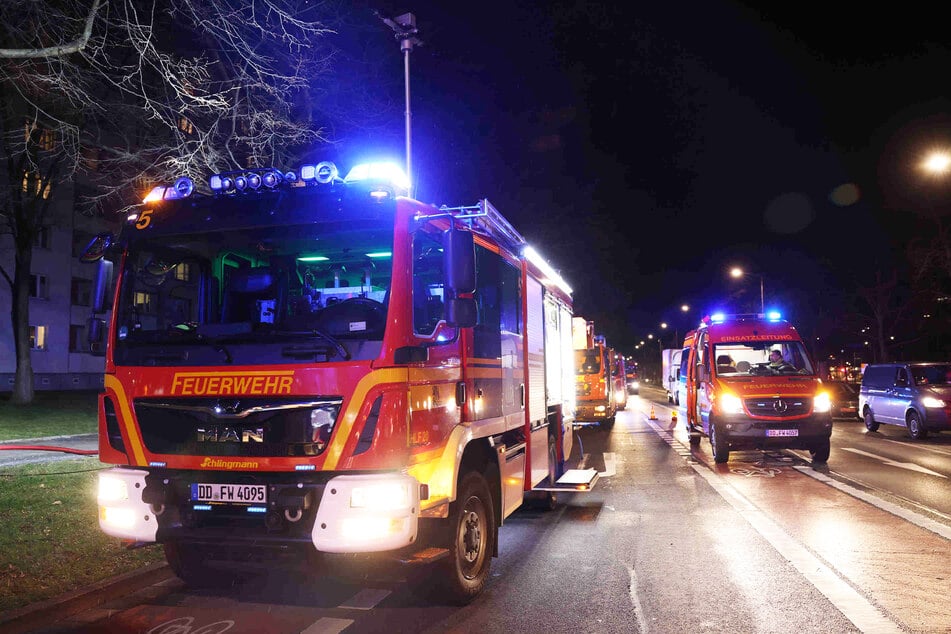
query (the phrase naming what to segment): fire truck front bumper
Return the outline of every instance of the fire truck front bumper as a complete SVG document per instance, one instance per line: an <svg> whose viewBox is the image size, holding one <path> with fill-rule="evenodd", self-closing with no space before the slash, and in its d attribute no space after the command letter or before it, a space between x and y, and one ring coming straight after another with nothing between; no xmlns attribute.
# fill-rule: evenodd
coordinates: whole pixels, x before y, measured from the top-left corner
<svg viewBox="0 0 951 634"><path fill-rule="evenodd" d="M154 472L120 467L101 472L99 478L99 521L101 530L111 536L142 543L176 541L225 545L280 545L309 543L318 551L328 553L369 553L393 550L413 545L417 539L420 502L420 485L414 477L395 473L319 476L306 481L287 474L264 485L227 484L220 480L238 480L233 476L200 472ZM221 501L224 496L239 490L265 499ZM206 490L214 500L203 499Z"/></svg>
<svg viewBox="0 0 951 634"><path fill-rule="evenodd" d="M602 404L595 405L581 404L576 405L575 419L579 422L586 421L598 421L607 419L612 413L606 405Z"/></svg>

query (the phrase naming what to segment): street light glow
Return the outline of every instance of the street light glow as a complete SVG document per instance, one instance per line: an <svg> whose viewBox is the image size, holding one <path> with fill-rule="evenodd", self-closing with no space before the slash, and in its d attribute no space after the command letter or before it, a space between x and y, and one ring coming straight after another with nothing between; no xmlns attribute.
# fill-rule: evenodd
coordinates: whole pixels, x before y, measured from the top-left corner
<svg viewBox="0 0 951 634"><path fill-rule="evenodd" d="M935 151L928 155L921 165L925 170L934 174L943 174L951 170L951 154L943 151Z"/></svg>
<svg viewBox="0 0 951 634"><path fill-rule="evenodd" d="M760 274L752 274L745 272L741 267L733 267L730 271L730 275L735 278L739 278L748 275L758 276L760 280L761 309L761 313L765 313L764 288L764 276Z"/></svg>

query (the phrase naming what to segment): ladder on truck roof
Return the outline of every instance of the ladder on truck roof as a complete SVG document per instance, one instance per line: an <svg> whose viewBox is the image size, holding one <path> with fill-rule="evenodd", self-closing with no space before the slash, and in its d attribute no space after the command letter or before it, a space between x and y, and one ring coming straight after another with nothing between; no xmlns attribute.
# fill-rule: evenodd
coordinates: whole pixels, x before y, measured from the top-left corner
<svg viewBox="0 0 951 634"><path fill-rule="evenodd" d="M510 249L517 251L528 242L491 204L487 199L481 199L477 205L457 207L439 206L439 211L457 220L463 221L473 231L492 238L499 243Z"/></svg>

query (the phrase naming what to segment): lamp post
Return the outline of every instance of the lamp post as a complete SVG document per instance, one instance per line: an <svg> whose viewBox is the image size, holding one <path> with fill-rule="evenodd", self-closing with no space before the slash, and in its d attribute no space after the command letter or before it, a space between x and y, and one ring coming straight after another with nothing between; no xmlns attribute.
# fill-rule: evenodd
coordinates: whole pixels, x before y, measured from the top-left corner
<svg viewBox="0 0 951 634"><path fill-rule="evenodd" d="M745 272L742 268L735 267L730 270L730 275L735 278L739 278L748 275L758 276L760 280L761 309L761 313L765 313L764 290L764 276L761 274L753 274Z"/></svg>
<svg viewBox="0 0 951 634"><path fill-rule="evenodd" d="M423 45L422 41L417 38L416 17L411 13L406 13L392 19L386 18L377 13L381 20L394 31L396 38L400 43L401 50L404 55L405 116L406 174L412 186L415 182L412 171L411 136L410 82L410 53L415 45ZM411 189L410 196L414 195Z"/></svg>

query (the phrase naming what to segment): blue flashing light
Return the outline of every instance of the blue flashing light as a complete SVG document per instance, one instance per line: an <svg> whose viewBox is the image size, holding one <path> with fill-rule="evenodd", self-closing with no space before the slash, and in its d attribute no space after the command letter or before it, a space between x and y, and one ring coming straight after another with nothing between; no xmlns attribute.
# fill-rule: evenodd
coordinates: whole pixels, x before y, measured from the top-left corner
<svg viewBox="0 0 951 634"><path fill-rule="evenodd" d="M248 182L248 186L252 189L256 190L260 187L262 183L262 179L260 175L256 173L252 173L247 176Z"/></svg>
<svg viewBox="0 0 951 634"><path fill-rule="evenodd" d="M723 313L715 313L710 316L711 322L716 323L723 323L726 319L726 315Z"/></svg>
<svg viewBox="0 0 951 634"><path fill-rule="evenodd" d="M172 189L176 193L178 197L184 198L190 196L194 190L194 184L191 178L183 176L177 179L174 183Z"/></svg>
<svg viewBox="0 0 951 634"><path fill-rule="evenodd" d="M167 463L165 462L154 461L150 461L149 465L150 467L154 467L163 468L167 466Z"/></svg>
<svg viewBox="0 0 951 634"><path fill-rule="evenodd" d="M266 507L256 506L251 506L247 507L247 512L250 513L266 513L267 511Z"/></svg>
<svg viewBox="0 0 951 634"><path fill-rule="evenodd" d="M315 465L309 464L299 464L295 466L295 471L312 471L316 470Z"/></svg>
<svg viewBox="0 0 951 634"><path fill-rule="evenodd" d="M240 175L235 177L234 182L235 189L239 191L243 191L247 186L248 182L246 177Z"/></svg>
<svg viewBox="0 0 951 634"><path fill-rule="evenodd" d="M265 187L271 188L275 187L280 181L280 175L277 171L269 170L263 174L262 178L262 182Z"/></svg>
<svg viewBox="0 0 951 634"><path fill-rule="evenodd" d="M782 314L778 311L766 311L766 319L772 321L777 321L782 319Z"/></svg>
<svg viewBox="0 0 951 634"><path fill-rule="evenodd" d="M213 510L211 505L203 504L195 504L191 507L196 511L209 511Z"/></svg>
<svg viewBox="0 0 951 634"><path fill-rule="evenodd" d="M379 184L387 184L406 191L411 187L409 179L403 170L396 163L382 162L356 164L348 173L343 181L350 183L364 181L372 181Z"/></svg>

